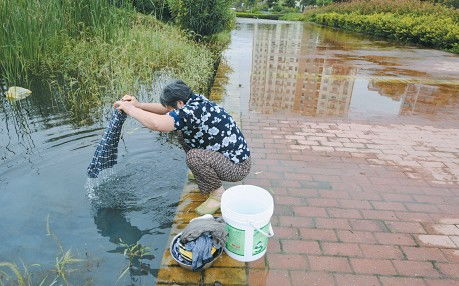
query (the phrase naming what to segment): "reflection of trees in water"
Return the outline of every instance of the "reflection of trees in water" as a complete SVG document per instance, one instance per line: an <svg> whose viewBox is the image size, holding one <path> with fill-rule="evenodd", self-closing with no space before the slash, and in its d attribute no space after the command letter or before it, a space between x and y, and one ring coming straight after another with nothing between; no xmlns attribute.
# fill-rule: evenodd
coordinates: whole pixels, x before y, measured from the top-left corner
<svg viewBox="0 0 459 286"><path fill-rule="evenodd" d="M94 217L94 221L100 234L104 237L108 237L110 242L114 243L117 246L113 249L108 251L110 253L119 253L123 255L128 248L137 245L140 240L143 236L148 234L151 235L162 233L151 229L142 230L130 223L126 217L126 211L122 209L112 208L99 208ZM132 283L138 282L137 276L143 276L151 274L156 277L158 270L150 268L150 264L145 262L144 260L153 260L156 256L148 254L141 257L133 257L130 260L131 266L129 269Z"/></svg>
<svg viewBox="0 0 459 286"><path fill-rule="evenodd" d="M429 85L418 83L414 83L391 81L383 81L373 80L369 82L369 90L377 91L381 96L385 96L401 102L400 115L408 115L416 113L427 114L436 114L440 109L456 102L459 94L458 87L455 85L442 84L438 85Z"/></svg>
<svg viewBox="0 0 459 286"><path fill-rule="evenodd" d="M113 244L113 248L106 251L110 253L118 253L122 259L129 263L128 274L129 272L132 284L140 282L141 277L149 275L156 277L157 273L156 267L151 266L155 256L149 253L141 257L128 255L135 249L144 247L140 242L145 235L150 235L154 238L165 234L164 229L169 229L172 223L171 218L176 209L165 199L165 193L156 193L154 197L149 196L136 188L137 185L132 185L133 181L139 182L145 171L133 169L125 170L118 172L116 176L110 176L99 182L90 181L94 183L93 186L87 185L95 224L99 233ZM150 222L151 228L142 229L130 221L128 217L136 216L137 218L139 213L141 217L147 216L156 218ZM142 185L142 190L147 188Z"/></svg>
<svg viewBox="0 0 459 286"><path fill-rule="evenodd" d="M457 97L457 84L438 84L429 80L430 75L424 71L418 71L402 65L402 57L384 52L385 47L394 48L393 43L368 40L368 37L309 24L278 24L254 24L253 58L252 63L250 109L264 113L270 113L282 111L291 111L305 115L346 115L349 110L356 75L362 78L370 77L369 90L377 91L381 95L402 102L400 114L426 113L433 114L441 107L454 103ZM366 53L376 49L376 53Z"/></svg>

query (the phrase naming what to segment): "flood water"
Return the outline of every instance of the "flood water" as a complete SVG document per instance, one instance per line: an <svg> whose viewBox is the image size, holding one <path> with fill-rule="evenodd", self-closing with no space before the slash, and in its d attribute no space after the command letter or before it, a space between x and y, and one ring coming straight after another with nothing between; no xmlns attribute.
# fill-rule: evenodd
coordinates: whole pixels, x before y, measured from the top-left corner
<svg viewBox="0 0 459 286"><path fill-rule="evenodd" d="M429 118L456 114L458 109L459 79L459 56L442 51L405 46L379 40L373 40L358 34L340 31L309 23L246 19L238 19L237 29L233 33L233 42L225 54L226 62L231 68L228 74L229 80L226 94L231 95L236 94L240 95L240 109L244 112L279 113L292 113L309 116L368 119L375 118L395 118L409 116L424 116Z"/></svg>
<svg viewBox="0 0 459 286"><path fill-rule="evenodd" d="M141 127L130 118L124 125L118 163L103 179L89 183L85 172L107 122L108 106L99 115L93 113L94 123L82 122L74 116L64 95L56 95L38 85L29 87L34 93L27 98L13 103L0 97L0 260L30 265L41 264L35 269L46 270L52 269L59 248L51 235L47 235L47 217L51 229L65 250L71 249L75 256L85 260L70 277L74 285L153 285L169 232L171 223L186 177L184 154L169 138ZM247 19L238 19L237 27L232 33L232 42L224 56L228 69L225 95L221 102L230 111L273 113L291 113L310 116L328 116L350 118L393 118L416 115L436 117L457 114L459 77L459 57L445 52L397 45L306 23ZM129 246L138 243L151 248L151 255L145 257L138 266L139 270L129 273L118 282L118 277L128 263L120 239Z"/></svg>
<svg viewBox="0 0 459 286"><path fill-rule="evenodd" d="M120 242L130 245L138 243L149 248L151 253L136 265L135 271L126 274L116 285L153 285L169 233L176 206L183 187L186 175L184 153L166 137L149 131L129 118L123 126L123 138L120 142L118 164L100 179L87 181L86 170L107 123L105 117L110 114L108 105L95 123L80 126L80 122L73 117L64 96L53 95L39 86L32 86L32 95L20 101L11 102L2 97L0 103L0 261L8 261L22 265L21 259L27 265L40 264L40 267L30 267L32 271L43 271L53 269L59 248L52 236L47 235L47 223L65 251L71 249L76 258L86 259L83 263L67 266L78 271L69 275L72 285L115 285L119 276L129 261L123 256L124 248Z"/></svg>

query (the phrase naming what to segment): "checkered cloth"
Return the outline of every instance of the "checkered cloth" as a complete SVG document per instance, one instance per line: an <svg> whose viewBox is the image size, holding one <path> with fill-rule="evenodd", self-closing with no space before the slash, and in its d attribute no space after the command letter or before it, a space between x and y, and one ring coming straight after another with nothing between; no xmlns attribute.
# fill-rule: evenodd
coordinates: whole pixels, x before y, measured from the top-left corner
<svg viewBox="0 0 459 286"><path fill-rule="evenodd" d="M100 172L105 169L113 167L117 163L118 147L118 143L120 138L122 126L127 117L127 116L123 111L113 110L112 117L106 129L105 130L101 140L96 149L95 153L91 162L87 169L87 173L90 178L97 178Z"/></svg>

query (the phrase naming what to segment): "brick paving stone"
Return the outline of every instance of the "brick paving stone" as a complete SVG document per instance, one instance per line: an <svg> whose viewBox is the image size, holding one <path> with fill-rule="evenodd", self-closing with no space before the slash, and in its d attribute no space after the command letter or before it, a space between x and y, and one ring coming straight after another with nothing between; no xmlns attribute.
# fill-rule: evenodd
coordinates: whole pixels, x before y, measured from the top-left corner
<svg viewBox="0 0 459 286"><path fill-rule="evenodd" d="M328 215L325 208L314 207L302 206L297 206L293 207L295 214L295 215L299 216L314 217L328 217Z"/></svg>
<svg viewBox="0 0 459 286"><path fill-rule="evenodd" d="M381 202L373 201L375 202L371 202L375 209L378 210L389 210L398 211L402 211L406 210L405 206L401 203L397 202Z"/></svg>
<svg viewBox="0 0 459 286"><path fill-rule="evenodd" d="M280 226L285 227L312 227L314 224L312 218L304 217L283 216L282 216L278 216Z"/></svg>
<svg viewBox="0 0 459 286"><path fill-rule="evenodd" d="M340 206L344 208L359 209L371 209L373 208L369 202L364 200L352 200L340 199L339 202Z"/></svg>
<svg viewBox="0 0 459 286"><path fill-rule="evenodd" d="M304 239L314 240L329 241L338 241L337 236L335 231L333 230L323 229L303 228L299 229L300 233L300 237Z"/></svg>
<svg viewBox="0 0 459 286"><path fill-rule="evenodd" d="M351 228L347 219L326 218L325 218L317 218L315 219L317 228L330 229L344 229L348 230L351 229Z"/></svg>
<svg viewBox="0 0 459 286"><path fill-rule="evenodd" d="M332 208L328 208L326 209L330 217L337 218L362 218L362 217L359 211L354 209L350 209Z"/></svg>
<svg viewBox="0 0 459 286"><path fill-rule="evenodd" d="M363 231L371 231L378 232L385 231L385 227L382 221L376 220L366 220L354 219L350 219L349 222L351 226L352 230Z"/></svg>
<svg viewBox="0 0 459 286"><path fill-rule="evenodd" d="M383 260L354 258L350 258L351 265L356 273L369 274L392 275L396 275L397 273L391 261L389 260Z"/></svg>
<svg viewBox="0 0 459 286"><path fill-rule="evenodd" d="M423 247L412 247L402 246L401 248L404 253L409 260L430 261L447 262L447 260L445 256L441 250L437 248Z"/></svg>
<svg viewBox="0 0 459 286"><path fill-rule="evenodd" d="M426 285L426 284L423 279L417 278L396 277L380 277L383 286L422 286Z"/></svg>
<svg viewBox="0 0 459 286"><path fill-rule="evenodd" d="M341 274L335 273L334 275L337 282L337 285L342 286L379 286L380 284L377 277L375 276L363 275L345 274Z"/></svg>
<svg viewBox="0 0 459 286"><path fill-rule="evenodd" d="M291 285L296 286L302 286L306 285L317 286L330 286L335 284L334 281L333 276L330 274L325 272L295 271L290 271L291 281ZM281 285L283 284L279 284L279 286Z"/></svg>
<svg viewBox="0 0 459 286"><path fill-rule="evenodd" d="M267 256L263 256L263 257L254 261L248 262L246 264L247 268L252 269L268 269Z"/></svg>
<svg viewBox="0 0 459 286"><path fill-rule="evenodd" d="M309 262L309 264L312 270L320 271L339 272L352 272L352 271L347 258L340 257L326 256L308 256Z"/></svg>
<svg viewBox="0 0 459 286"><path fill-rule="evenodd" d="M340 240L344 242L357 243L376 243L376 240L372 232L353 231L345 230L338 230L337 233Z"/></svg>
<svg viewBox="0 0 459 286"><path fill-rule="evenodd" d="M287 253L296 254L320 254L321 252L318 242L314 241L291 240L282 240L281 242L283 251Z"/></svg>
<svg viewBox="0 0 459 286"><path fill-rule="evenodd" d="M268 257L268 260L269 268L276 269L301 269L303 270L308 269L308 263L306 257L301 255L293 254L268 254L267 259Z"/></svg>
<svg viewBox="0 0 459 286"><path fill-rule="evenodd" d="M456 225L452 224L438 224L432 226L437 233L445 235L455 235L459 236L459 229Z"/></svg>
<svg viewBox="0 0 459 286"><path fill-rule="evenodd" d="M350 256L348 257L357 256L363 256L362 252L359 247L358 244L344 243L338 243L324 242L320 245L322 245L323 253L327 255L344 256Z"/></svg>
<svg viewBox="0 0 459 286"><path fill-rule="evenodd" d="M438 263L437 265L440 271L444 274L454 278L459 279L459 262L458 264L454 264Z"/></svg>
<svg viewBox="0 0 459 286"><path fill-rule="evenodd" d="M186 283L199 284L199 282L201 278L201 274L196 272L192 272L185 269L181 267L169 267L161 269L158 274L157 281L159 283Z"/></svg>
<svg viewBox="0 0 459 286"><path fill-rule="evenodd" d="M393 211L372 210L362 210L363 217L367 219L371 219L388 220L399 220Z"/></svg>
<svg viewBox="0 0 459 286"><path fill-rule="evenodd" d="M404 257L402 251L400 250L398 246L390 245L381 245L365 244L361 244L360 247L365 257L369 258L382 259L401 259Z"/></svg>
<svg viewBox="0 0 459 286"><path fill-rule="evenodd" d="M311 198L307 199L309 206L322 207L335 207L339 206L338 200L337 199L333 199L315 198Z"/></svg>
<svg viewBox="0 0 459 286"><path fill-rule="evenodd" d="M429 286L455 286L459 285L459 280L443 279L442 280L438 279L424 279L424 283Z"/></svg>
<svg viewBox="0 0 459 286"><path fill-rule="evenodd" d="M456 245L458 249L459 247L459 236L449 236L449 237Z"/></svg>
<svg viewBox="0 0 459 286"><path fill-rule="evenodd" d="M436 270L431 262L415 261L393 260L393 263L397 270L400 275L406 276L419 277L419 276L426 277L440 277L440 273Z"/></svg>
<svg viewBox="0 0 459 286"><path fill-rule="evenodd" d="M382 244L391 245L403 245L414 246L417 244L414 240L411 235L400 233L374 233L375 236L378 242Z"/></svg>
<svg viewBox="0 0 459 286"><path fill-rule="evenodd" d="M275 209L272 222L276 236L269 240L267 257L247 264L244 268L223 255L201 278L210 283L216 277L237 277L235 273L248 273L246 284L257 285L459 285L459 236L453 226L459 223L459 181L455 181L459 176L459 149L452 144L459 141L458 128L443 127L438 122L430 126L397 122L393 124L344 121L337 119L313 119L294 116L250 114L241 117L244 134L250 145L253 156L252 173L243 181L272 191L275 202ZM189 204L184 197L180 207L184 211L177 213L171 234L180 231L192 217L192 210L198 199ZM161 269L158 276L159 285L173 282L164 278L167 273ZM180 284L192 284L199 280L190 279L194 274L189 275ZM170 260L163 258L164 266L175 270ZM228 274L219 273L224 269ZM237 283L245 284L241 279Z"/></svg>
<svg viewBox="0 0 459 286"><path fill-rule="evenodd" d="M274 237L268 240L267 252L270 253L277 253L281 252L281 250L280 241L276 238L278 237Z"/></svg>
<svg viewBox="0 0 459 286"><path fill-rule="evenodd" d="M426 233L426 232L420 223L416 222L395 222L389 221L391 222L386 222L386 224L390 231L396 233Z"/></svg>
<svg viewBox="0 0 459 286"><path fill-rule="evenodd" d="M283 286L287 286L291 285L288 271L272 270L266 270L250 269L248 276L248 285L256 285L277 286L281 285Z"/></svg>
<svg viewBox="0 0 459 286"><path fill-rule="evenodd" d="M286 239L293 239L298 238L298 229L294 227L273 227L273 230L277 238Z"/></svg>
<svg viewBox="0 0 459 286"><path fill-rule="evenodd" d="M453 242L448 236L442 235L419 235L418 237L421 242L427 245L429 245L437 247L450 248L455 248L456 246Z"/></svg>
<svg viewBox="0 0 459 286"><path fill-rule="evenodd" d="M204 271L204 284L213 284L217 281L224 285L235 284L243 285L247 283L247 279L246 272L244 268L216 268L212 267Z"/></svg>

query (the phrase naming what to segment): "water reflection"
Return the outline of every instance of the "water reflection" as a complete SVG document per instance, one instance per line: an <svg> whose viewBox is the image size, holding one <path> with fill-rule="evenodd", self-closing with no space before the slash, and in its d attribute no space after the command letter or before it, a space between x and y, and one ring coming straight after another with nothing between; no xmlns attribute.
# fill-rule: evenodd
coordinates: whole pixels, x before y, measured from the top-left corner
<svg viewBox="0 0 459 286"><path fill-rule="evenodd" d="M312 116L359 116L388 115L393 116L419 114L435 114L444 107L452 105L456 102L459 88L459 71L454 69L443 69L442 65L430 70L425 68L426 64L438 62L456 62L459 66L459 57L439 51L399 47L387 42L367 40L363 37L310 24L263 22L253 21L253 29L251 86L249 103L251 110L264 113L291 112Z"/></svg>
<svg viewBox="0 0 459 286"><path fill-rule="evenodd" d="M110 242L116 245L114 249L106 251L110 253L118 253L125 256L125 251L137 245L143 247L139 242L144 235L154 235L153 228L142 230L131 224L126 217L126 211L121 209L107 208L100 208L97 212L94 218L94 222L96 225L99 233L104 237L108 237ZM138 282L136 276L157 275L157 270L151 268L150 263L146 263L145 260L153 260L156 256L149 254L140 256L135 256L130 259L130 264L129 271L131 283Z"/></svg>

